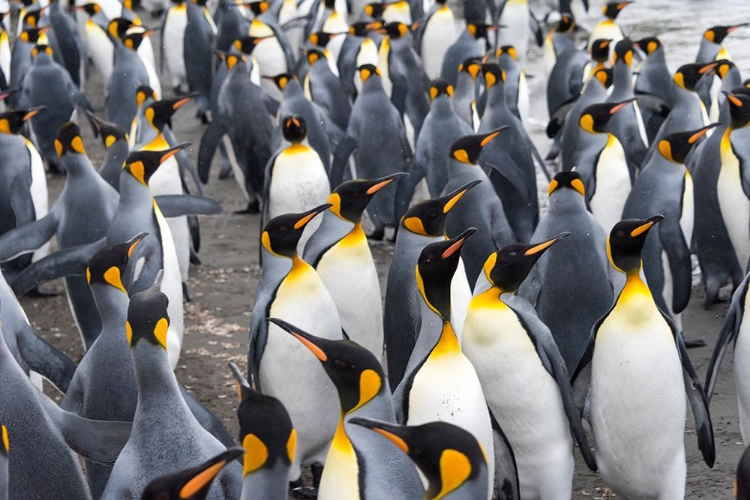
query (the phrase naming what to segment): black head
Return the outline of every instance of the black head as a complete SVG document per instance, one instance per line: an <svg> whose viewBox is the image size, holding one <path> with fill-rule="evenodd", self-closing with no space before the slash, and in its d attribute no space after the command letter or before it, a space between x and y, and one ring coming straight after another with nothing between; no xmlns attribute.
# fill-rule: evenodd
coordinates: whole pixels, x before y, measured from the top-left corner
<svg viewBox="0 0 750 500"><path fill-rule="evenodd" d="M252 54L256 46L263 41L268 38L274 38L270 35L268 36L257 37L251 36L244 36L235 40L233 44L234 48L244 54Z"/></svg>
<svg viewBox="0 0 750 500"><path fill-rule="evenodd" d="M319 61L326 61L327 59L326 55L325 55L324 51L317 48L309 48L305 50L306 58L309 66L313 67L312 66Z"/></svg>
<svg viewBox="0 0 750 500"><path fill-rule="evenodd" d="M460 427L446 422L433 422L417 426L400 426L384 422L355 417L349 423L369 428L388 439L411 458L428 480L428 485L426 498L436 498L441 493L449 493L461 487L464 483L476 479L482 470L487 468L487 460L484 452L476 439L471 433Z"/></svg>
<svg viewBox="0 0 750 500"><path fill-rule="evenodd" d="M600 68L595 71L594 76L605 89L607 89L613 85L613 68Z"/></svg>
<svg viewBox="0 0 750 500"><path fill-rule="evenodd" d="M205 499L214 480L225 466L230 463L236 458L243 454L243 449L239 447L233 447L208 460L197 466L174 473L161 476L154 479L148 484L144 490L141 500L163 500L170 499L201 500Z"/></svg>
<svg viewBox="0 0 750 500"><path fill-rule="evenodd" d="M504 83L506 78L505 72L503 71L497 63L484 63L482 66L482 71L485 81L487 89L491 88L499 82Z"/></svg>
<svg viewBox="0 0 750 500"><path fill-rule="evenodd" d="M608 62L610 50L612 39L598 39L591 43L589 48L591 59L596 62L603 63Z"/></svg>
<svg viewBox="0 0 750 500"><path fill-rule="evenodd" d="M467 30L472 37L478 40L482 38L488 39L489 33L496 31L501 27L496 25L481 23L469 23L467 26Z"/></svg>
<svg viewBox="0 0 750 500"><path fill-rule="evenodd" d="M604 16L612 20L616 19L619 14L624 8L633 3L633 1L625 1L623 2L609 2L603 6L602 11Z"/></svg>
<svg viewBox="0 0 750 500"><path fill-rule="evenodd" d="M465 164L476 165L483 149L496 137L509 128L507 125L486 134L471 135L460 138L451 145L450 156L454 159Z"/></svg>
<svg viewBox="0 0 750 500"><path fill-rule="evenodd" d="M297 245L306 225L316 216L329 208L331 205L326 203L306 212L280 215L270 220L266 225L262 234L261 243L265 250L275 255L291 258L297 257Z"/></svg>
<svg viewBox="0 0 750 500"><path fill-rule="evenodd" d="M375 2L366 4L363 10L365 14L373 19L379 20L382 19L386 6L384 3Z"/></svg>
<svg viewBox="0 0 750 500"><path fill-rule="evenodd" d="M157 97L155 91L149 86L139 86L136 91L136 105L138 108L148 99L156 101Z"/></svg>
<svg viewBox="0 0 750 500"><path fill-rule="evenodd" d="M613 115L627 106L627 105L635 99L631 99L618 103L604 103L591 105L584 109L579 120L579 124L582 129L590 133L605 133L607 124Z"/></svg>
<svg viewBox="0 0 750 500"><path fill-rule="evenodd" d="M380 78L381 72L375 65L371 64L365 64L356 68L359 72L362 83L366 82L369 78L375 75Z"/></svg>
<svg viewBox="0 0 750 500"><path fill-rule="evenodd" d="M398 39L405 36L410 32L409 27L405 24L398 22L386 22L382 27L374 31L388 35L391 39Z"/></svg>
<svg viewBox="0 0 750 500"><path fill-rule="evenodd" d="M233 70L239 63L246 64L247 62L247 57L243 54L230 53L232 54L225 54L222 56L220 56L226 65L228 71Z"/></svg>
<svg viewBox="0 0 750 500"><path fill-rule="evenodd" d="M54 143L57 154L61 157L67 154L79 154L84 155L86 154L79 128L74 122L67 122L58 127L57 135Z"/></svg>
<svg viewBox="0 0 750 500"><path fill-rule="evenodd" d="M37 44L41 39L46 41L46 37L42 36L43 34L51 28L51 26L46 26L42 28L29 28L22 31L19 35L19 40L23 42L28 43Z"/></svg>
<svg viewBox="0 0 750 500"><path fill-rule="evenodd" d="M96 128L106 149L108 149L114 145L117 141L127 141L128 137L127 133L117 124L103 120L97 117L92 112L86 111L87 115Z"/></svg>
<svg viewBox="0 0 750 500"><path fill-rule="evenodd" d="M576 24L573 16L569 13L561 13L560 19L554 30L558 33L570 33L575 30Z"/></svg>
<svg viewBox="0 0 750 500"><path fill-rule="evenodd" d="M659 39L655 37L646 37L641 39L634 42L634 45L644 51L646 55L650 55L662 47L662 45Z"/></svg>
<svg viewBox="0 0 750 500"><path fill-rule="evenodd" d="M495 53L495 58L500 59L504 55L510 56L513 60L518 61L518 56L516 48L512 45L505 45L498 48Z"/></svg>
<svg viewBox="0 0 750 500"><path fill-rule="evenodd" d="M0 114L0 132L8 134L19 134L26 121L47 109L46 105L33 108L27 109L17 109Z"/></svg>
<svg viewBox="0 0 750 500"><path fill-rule="evenodd" d="M122 39L124 46L134 51L136 51L140 46L143 40L144 39L152 34L156 30L150 29L145 29L140 26L134 26L129 28Z"/></svg>
<svg viewBox="0 0 750 500"><path fill-rule="evenodd" d="M311 44L318 47L325 48L333 37L334 37L339 33L327 33L322 31L320 32L316 32L309 35L308 40Z"/></svg>
<svg viewBox="0 0 750 500"><path fill-rule="evenodd" d="M134 294L130 300L125 328L128 342L132 349L142 340L154 346L167 350L167 334L170 322L168 311L169 298L160 291L162 272L160 271L156 280L150 288Z"/></svg>
<svg viewBox="0 0 750 500"><path fill-rule="evenodd" d="M144 186L148 186L148 183L152 175L156 172L160 165L183 149L191 146L191 143L184 143L175 147L160 151L137 151L129 153L122 168L127 171Z"/></svg>
<svg viewBox="0 0 750 500"><path fill-rule="evenodd" d="M257 1L255 2L250 2L245 5L252 11L255 16L259 16L268 10L271 4L267 1Z"/></svg>
<svg viewBox="0 0 750 500"><path fill-rule="evenodd" d="M45 54L50 57L53 57L53 49L47 44L38 43L32 48L31 55L32 60L41 54Z"/></svg>
<svg viewBox="0 0 750 500"><path fill-rule="evenodd" d="M24 27L27 26L31 28L37 28L41 17L43 12L42 9L33 11L27 12L23 20Z"/></svg>
<svg viewBox="0 0 750 500"><path fill-rule="evenodd" d="M528 244L511 244L502 248L490 255L484 265L484 271L485 275L492 285L504 292L514 293L521 285L528 275L534 265L546 250L559 241L570 235L567 231L557 235L550 239L540 243Z"/></svg>
<svg viewBox="0 0 750 500"><path fill-rule="evenodd" d="M470 228L454 238L429 244L422 251L418 260L416 275L417 286L425 302L445 321L449 321L451 310L450 291L452 278L457 268L463 246L476 229Z"/></svg>
<svg viewBox="0 0 750 500"><path fill-rule="evenodd" d="M556 191L563 188L568 188L573 190L585 197L585 187L580 174L575 171L561 171L556 174L550 183L548 189L548 195L552 195Z"/></svg>
<svg viewBox="0 0 750 500"><path fill-rule="evenodd" d="M81 6L76 6L74 10L86 12L90 16L94 16L102 11L100 6L96 3L88 3Z"/></svg>
<svg viewBox="0 0 750 500"><path fill-rule="evenodd" d="M721 44L728 35L742 27L748 26L746 22L741 24L728 26L715 26L708 29L704 32L703 37L708 41L717 44Z"/></svg>
<svg viewBox="0 0 750 500"><path fill-rule="evenodd" d="M629 275L638 274L641 267L641 252L645 243L648 233L653 226L665 218L661 214L645 219L626 219L619 222L613 227L607 240L607 251L611 264L619 271Z"/></svg>
<svg viewBox="0 0 750 500"><path fill-rule="evenodd" d="M147 121L157 130L162 131L165 125L169 124L172 117L177 110L186 104L193 98L189 95L181 98L171 99L164 99L153 103L146 108L144 112L144 115Z"/></svg>
<svg viewBox="0 0 750 500"><path fill-rule="evenodd" d="M732 69L736 68L736 65L732 61L726 60L721 60L715 69L716 75L723 80L726 76Z"/></svg>
<svg viewBox="0 0 750 500"><path fill-rule="evenodd" d="M289 82L296 79L296 75L289 73L282 73L272 77L266 77L274 82L277 87L282 91L285 89Z"/></svg>
<svg viewBox="0 0 750 500"><path fill-rule="evenodd" d="M380 364L373 354L358 344L349 340L330 340L314 336L282 320L274 318L269 318L270 322L277 325L300 341L322 364L325 371L336 387L339 394L342 412L348 414L360 408L373 399L385 389L385 380L384 373Z"/></svg>
<svg viewBox="0 0 750 500"><path fill-rule="evenodd" d="M615 63L621 61L625 63L628 67L632 67L632 63L634 48L633 42L628 38L624 38L615 44L614 57Z"/></svg>
<svg viewBox="0 0 750 500"><path fill-rule="evenodd" d="M750 123L750 97L750 93L746 87L735 89L731 92L722 91L725 95L729 104L731 124L729 125L734 129L740 128Z"/></svg>
<svg viewBox="0 0 750 500"><path fill-rule="evenodd" d="M293 115L285 117L282 121L282 127L283 137L288 141L292 143L300 143L307 137L307 128L305 120L300 116Z"/></svg>
<svg viewBox="0 0 750 500"><path fill-rule="evenodd" d="M472 188L479 184L481 181L475 180L442 197L425 200L409 208L402 218L400 225L407 230L415 234L434 237L445 236L447 216L450 211L463 196Z"/></svg>
<svg viewBox="0 0 750 500"><path fill-rule="evenodd" d="M430 97L432 101L436 100L439 96L446 96L452 98L454 93L454 89L452 85L446 80L442 78L437 78L431 82L429 92Z"/></svg>
<svg viewBox="0 0 750 500"><path fill-rule="evenodd" d="M131 27L135 26L131 20L122 17L113 19L108 23L107 30L110 35L117 40L121 40L125 37L126 33Z"/></svg>
<svg viewBox="0 0 750 500"><path fill-rule="evenodd" d="M353 24L349 27L348 34L353 36L362 37L366 37L369 33L382 27L383 23L379 21L372 22L358 22Z"/></svg>
<svg viewBox="0 0 750 500"><path fill-rule="evenodd" d="M678 69L673 78L674 82L681 88L692 91L694 91L699 80L705 75L709 73L717 67L719 62L714 61L707 63L697 63L685 64Z"/></svg>
<svg viewBox="0 0 750 500"><path fill-rule="evenodd" d="M717 122L699 129L674 133L667 136L659 142L658 148L663 157L674 163L683 164L690 151L702 136L709 130L717 126Z"/></svg>
<svg viewBox="0 0 750 500"><path fill-rule="evenodd" d="M146 237L148 233L142 232L132 238L125 243L111 246L101 249L93 256L87 268L86 276L88 285L100 284L110 286L120 290L127 294L127 291L123 284L122 279L129 261L133 255L141 241Z"/></svg>
<svg viewBox="0 0 750 500"><path fill-rule="evenodd" d="M396 180L407 175L406 173L395 173L378 179L366 180L358 179L344 182L334 189L327 201L331 204L330 211L342 219L355 223L359 223L363 212L374 195L382 189L389 185Z"/></svg>
<svg viewBox="0 0 750 500"><path fill-rule="evenodd" d="M482 62L481 58L475 57L470 57L461 63L458 68L459 73L463 72L468 73L471 77L474 82L477 78L482 69Z"/></svg>

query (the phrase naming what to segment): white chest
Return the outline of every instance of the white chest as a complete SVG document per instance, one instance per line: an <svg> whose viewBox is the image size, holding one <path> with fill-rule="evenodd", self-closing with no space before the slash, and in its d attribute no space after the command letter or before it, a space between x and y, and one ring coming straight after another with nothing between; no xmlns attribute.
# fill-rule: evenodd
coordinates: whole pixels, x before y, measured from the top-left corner
<svg viewBox="0 0 750 500"><path fill-rule="evenodd" d="M621 219L624 206L631 189L630 176L624 151L620 143L613 135L609 135L609 139L599 158L598 162L595 168L596 189L590 201L591 210L593 214L607 232Z"/></svg>

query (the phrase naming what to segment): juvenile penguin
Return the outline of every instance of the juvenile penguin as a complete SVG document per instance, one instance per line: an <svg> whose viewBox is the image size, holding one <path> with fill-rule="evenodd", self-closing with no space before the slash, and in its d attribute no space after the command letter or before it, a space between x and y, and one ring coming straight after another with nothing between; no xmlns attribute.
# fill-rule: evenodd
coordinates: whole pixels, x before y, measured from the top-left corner
<svg viewBox="0 0 750 500"><path fill-rule="evenodd" d="M596 442L596 461L604 481L617 494L627 498L684 498L686 471L684 440L686 405L689 401L694 418L699 447L707 466L713 466L715 453L712 427L705 395L688 355L680 332L663 312L659 310L648 288L640 276L641 252L650 229L664 217L658 215L647 219L626 219L617 223L611 230L607 244L608 255L612 265L627 276L626 284L610 311L597 322L593 329L589 345L573 377L573 388L580 409L585 403Z"/></svg>
<svg viewBox="0 0 750 500"><path fill-rule="evenodd" d="M349 340L331 340L311 335L286 322L271 317L270 321L288 332L317 358L338 392L340 413L337 428L327 456L318 491L318 498L322 500L379 498L417 498L423 490L417 471L405 455L385 443L383 437L350 423L352 418L367 417L395 423L394 408L390 390L379 362L368 350Z"/></svg>
<svg viewBox="0 0 750 500"><path fill-rule="evenodd" d="M415 272L419 291L422 299L421 310L422 321L419 336L408 363L404 377L394 392L394 401L398 421L407 425L417 425L438 420L455 424L472 433L487 454L488 467L490 480L486 492L486 498L491 498L494 484L494 456L493 434L489 411L483 394L480 380L470 361L461 351L460 342L455 333L450 320L450 296L451 280L458 264L462 247L475 230L471 227L453 239L428 244L422 251Z"/></svg>
<svg viewBox="0 0 750 500"><path fill-rule="evenodd" d="M519 294L533 304L541 321L549 328L569 374L573 373L586 349L592 327L610 308L614 298L610 275L610 267L606 253L606 233L597 220L586 208L585 188L579 172L559 172L549 184L549 210L541 220L530 242L540 244L564 232L570 233L565 242L544 256L531 269L528 277L519 288ZM574 282L583 284L580 286L570 286Z"/></svg>
<svg viewBox="0 0 750 500"><path fill-rule="evenodd" d="M304 259L314 267L335 302L341 321L342 327L348 338L367 349L380 361L383 355L384 343L382 303L380 284L376 267L361 224L362 214L370 200L381 190L406 174L398 173L386 177L370 180L356 180L348 181L335 188L327 200L331 205L324 214L322 222L305 247ZM355 303L352 297L359 298Z"/></svg>
<svg viewBox="0 0 750 500"><path fill-rule="evenodd" d="M257 388L264 394L278 398L287 409L298 434L297 452L290 475L290 481L297 481L301 476L300 466L311 464L323 464L338 421L336 389L326 382L327 376L314 355L274 324L268 325L268 317L284 318L322 337L335 340L343 338L336 305L315 270L297 255L297 245L306 225L317 215L330 207L326 204L303 213L281 215L267 223L261 237L262 271L251 316L248 362L248 371Z"/></svg>
<svg viewBox="0 0 750 500"><path fill-rule="evenodd" d="M135 414L130 438L115 462L109 481L102 495L101 499L139 498L150 481L162 475L193 466L201 461L226 451L224 445L202 428L190 411L181 394L167 355L167 333L169 325L168 297L159 291L160 275L151 287L132 296L129 304L125 326L126 339L130 345L138 388L138 403ZM220 474L207 497L208 499L239 499L241 486L241 465L233 460Z"/></svg>
<svg viewBox="0 0 750 500"><path fill-rule="evenodd" d="M509 245L490 255L476 286L465 324L461 347L475 368L494 419L498 422L513 449L518 471L521 498L570 498L574 470L573 437L579 446L589 468L595 472L596 462L590 450L574 400L565 363L550 331L540 320L531 304L515 293L537 260L550 248L569 234L561 233L548 240L538 243ZM528 384L534 384L535 391L528 392Z"/></svg>

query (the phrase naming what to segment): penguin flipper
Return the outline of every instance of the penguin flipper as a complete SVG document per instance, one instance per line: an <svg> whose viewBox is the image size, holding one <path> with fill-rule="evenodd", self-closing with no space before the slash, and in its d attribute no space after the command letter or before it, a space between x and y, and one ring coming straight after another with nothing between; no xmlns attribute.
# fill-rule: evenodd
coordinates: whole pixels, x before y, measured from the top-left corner
<svg viewBox="0 0 750 500"><path fill-rule="evenodd" d="M671 305L672 311L677 314L683 311L687 305L690 297L692 286L692 263L689 249L680 225L673 219L673 224L664 224L663 227L659 227L659 237L662 247L666 251L673 282L673 300Z"/></svg>
<svg viewBox="0 0 750 500"><path fill-rule="evenodd" d="M330 176L331 188L333 189L339 185L343 180L345 170L348 165L349 158L356 149L358 145L357 140L350 135L346 135L336 148L331 168Z"/></svg>
<svg viewBox="0 0 750 500"><path fill-rule="evenodd" d="M61 277L85 274L88 264L95 253L105 245L106 237L94 242L61 250L47 256L40 260L33 263L18 275L11 285L12 291L19 297L41 284L48 282Z"/></svg>
<svg viewBox="0 0 750 500"><path fill-rule="evenodd" d="M312 103L316 116L323 127L327 135L332 146L337 146L343 139L346 135L345 131L344 131L333 122L328 114L325 110L315 103Z"/></svg>
<svg viewBox="0 0 750 500"><path fill-rule="evenodd" d="M492 161L480 160L480 164L491 168L498 174L511 183L521 197L524 203L529 201L530 197L529 188L524 180L523 172L520 169L508 154L498 149L494 149Z"/></svg>
<svg viewBox="0 0 750 500"><path fill-rule="evenodd" d="M237 445L225 427L217 417L190 393L185 388L182 384L178 384L181 393L189 409L200 425L224 445L229 448Z"/></svg>
<svg viewBox="0 0 750 500"><path fill-rule="evenodd" d="M19 350L22 357L33 371L37 372L50 382L62 393L67 392L77 367L71 359L40 336L28 323L16 336Z"/></svg>
<svg viewBox="0 0 750 500"><path fill-rule="evenodd" d="M200 143L198 155L198 172L201 182L207 185L208 181L211 165L216 149L224 136L228 130L228 125L225 117L221 114L217 114L202 136Z"/></svg>
<svg viewBox="0 0 750 500"><path fill-rule="evenodd" d="M33 202L29 191L31 184L30 169L27 175L20 175L15 178L12 183L11 188L10 205L15 216L16 227L35 221L35 212Z"/></svg>
<svg viewBox="0 0 750 500"><path fill-rule="evenodd" d="M251 318L251 325L249 339L249 344L247 361L248 367L248 378L254 386L257 391L262 392L262 388L259 376L260 364L266 345L268 333L268 322L265 315L253 314Z"/></svg>
<svg viewBox="0 0 750 500"><path fill-rule="evenodd" d="M531 10L529 10L529 26L531 30L534 35L536 43L538 47L543 47L544 41L544 36L538 19L536 18Z"/></svg>
<svg viewBox="0 0 750 500"><path fill-rule="evenodd" d="M16 228L3 234L0 238L0 262L5 262L13 259L23 254L36 250L52 238L55 234L58 222L53 208L45 217Z"/></svg>
<svg viewBox="0 0 750 500"><path fill-rule="evenodd" d="M199 194L203 194L201 186L199 181L196 167L190 159L186 151L184 150L179 150L175 156L179 168L180 174L183 184L184 190L189 193L189 191L185 183L185 172L188 172L194 183ZM180 144L169 126L165 126L163 132L169 147L175 147Z"/></svg>
<svg viewBox="0 0 750 500"><path fill-rule="evenodd" d="M60 408L48 397L40 392L38 397L47 414L52 418L67 444L77 453L87 460L103 465L112 466L116 460L129 438L132 426L129 422L92 420L75 415Z"/></svg>
<svg viewBox="0 0 750 500"><path fill-rule="evenodd" d="M196 195L176 195L159 195L154 198L163 216L167 218L189 215L216 215L222 213L222 207L218 202L209 197Z"/></svg>

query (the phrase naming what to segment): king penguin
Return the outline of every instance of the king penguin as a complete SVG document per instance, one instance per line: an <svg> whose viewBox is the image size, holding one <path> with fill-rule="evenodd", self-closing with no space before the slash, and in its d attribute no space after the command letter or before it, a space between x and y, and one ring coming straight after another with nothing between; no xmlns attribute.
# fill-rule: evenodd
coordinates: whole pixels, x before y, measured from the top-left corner
<svg viewBox="0 0 750 500"><path fill-rule="evenodd" d="M395 423L394 407L390 389L379 361L368 350L349 340L331 340L311 335L286 322L271 317L271 322L285 330L317 358L338 392L340 413L337 428L326 459L318 491L318 499L323 500L379 498L417 498L423 489L416 469L405 455L385 443L383 437L350 423L353 418L368 417Z"/></svg>
<svg viewBox="0 0 750 500"><path fill-rule="evenodd" d="M89 118L96 128L103 143L106 154L105 158L102 164L99 168L99 173L114 189L119 190L119 179L121 167L129 152L128 135L120 126L112 122L105 121L92 114L88 114Z"/></svg>
<svg viewBox="0 0 750 500"><path fill-rule="evenodd" d="M114 54L113 75L118 75L117 78L110 78L106 85L105 99L108 119L129 132L137 108L136 97L136 91L141 86L146 86L150 84L150 78L145 66L139 57L137 51L147 32L136 32L125 36L122 41L116 44Z"/></svg>
<svg viewBox="0 0 750 500"><path fill-rule="evenodd" d="M548 240L538 243L509 245L490 255L478 280L466 320L461 346L466 356L475 367L491 412L510 443L514 453L518 471L521 498L570 498L574 471L573 438L579 446L589 468L596 472L596 463L590 450L574 400L565 363L548 327L542 323L530 303L515 293L537 260L550 248L570 233L561 233ZM528 384L534 384L535 391L528 391Z"/></svg>
<svg viewBox="0 0 750 500"><path fill-rule="evenodd" d="M589 37L589 47L597 40L602 39L607 39L611 40L610 51L615 47L616 43L625 37L621 27L617 24L616 20L621 11L626 7L635 2L631 1L611 1L603 5L602 12L604 19L598 22L591 31Z"/></svg>
<svg viewBox="0 0 750 500"><path fill-rule="evenodd" d="M446 0L437 0L432 8L420 23L418 42L419 52L427 78L433 80L441 76L442 64L448 50L455 41L457 36L456 29L456 20Z"/></svg>
<svg viewBox="0 0 750 500"><path fill-rule="evenodd" d="M529 0L502 0L496 14L496 23L502 27L497 33L496 47L515 45L519 62L523 65L527 55L529 38L533 37L539 47L543 46L543 36L539 24L530 9Z"/></svg>
<svg viewBox="0 0 750 500"><path fill-rule="evenodd" d="M659 215L644 219L626 219L613 226L607 241L607 250L610 263L620 272L627 275L626 284L610 310L594 326L588 347L573 377L573 387L579 409L586 405L596 444L596 461L604 481L617 495L626 498L684 498L686 476L685 437L686 406L689 401L694 418L699 447L707 465L712 468L715 455L712 426L706 397L688 355L681 334L663 312L659 310L647 286L640 277L641 253L649 230L664 218Z"/></svg>

